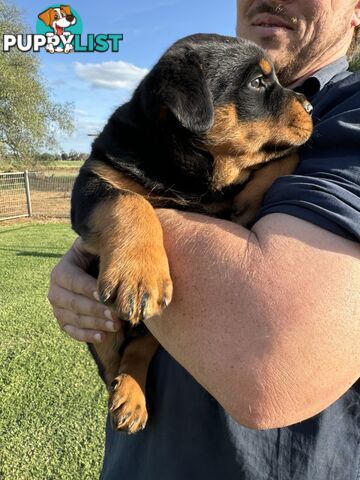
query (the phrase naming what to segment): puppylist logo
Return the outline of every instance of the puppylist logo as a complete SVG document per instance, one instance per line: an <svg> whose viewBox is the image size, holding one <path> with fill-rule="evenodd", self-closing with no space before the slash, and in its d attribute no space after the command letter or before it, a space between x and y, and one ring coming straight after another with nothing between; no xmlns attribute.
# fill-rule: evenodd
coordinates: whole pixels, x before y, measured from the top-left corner
<svg viewBox="0 0 360 480"><path fill-rule="evenodd" d="M82 38L82 32L83 26L81 18L77 11L68 5L54 4L38 14L36 26L36 34L17 34L19 35L7 34L3 34L3 51L8 53L11 49L15 48L23 52L38 52L43 49L52 54L57 53L84 52L97 52L101 53L109 51L118 52L120 43L123 39L123 34L87 34L86 43Z"/></svg>

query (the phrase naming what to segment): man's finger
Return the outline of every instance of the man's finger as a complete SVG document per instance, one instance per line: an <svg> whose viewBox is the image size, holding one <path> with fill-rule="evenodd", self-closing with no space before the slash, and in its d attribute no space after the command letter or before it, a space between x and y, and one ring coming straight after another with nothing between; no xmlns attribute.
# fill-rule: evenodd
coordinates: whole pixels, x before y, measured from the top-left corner
<svg viewBox="0 0 360 480"><path fill-rule="evenodd" d="M97 284L95 279L80 268L72 264L61 263L61 268L55 267L51 274L51 285L57 285L69 291L83 295L85 295L90 298L94 298L94 292L97 291ZM64 258L61 262L65 262Z"/></svg>
<svg viewBox="0 0 360 480"><path fill-rule="evenodd" d="M54 284L49 291L48 299L52 306L53 306L68 310L76 314L85 315L110 320L116 320L108 307L95 300L95 297L91 300L85 296L73 293Z"/></svg>
<svg viewBox="0 0 360 480"><path fill-rule="evenodd" d="M74 339L82 342L95 343L100 343L106 339L106 333L94 330L89 330L83 329L70 325L66 325L63 330L70 336Z"/></svg>
<svg viewBox="0 0 360 480"><path fill-rule="evenodd" d="M58 321L59 325L63 330L66 325L71 325L78 328L83 329L113 332L121 330L121 324L119 321L115 322L102 318L98 318L93 316L83 315L76 314L75 312L56 307L53 307L54 315Z"/></svg>

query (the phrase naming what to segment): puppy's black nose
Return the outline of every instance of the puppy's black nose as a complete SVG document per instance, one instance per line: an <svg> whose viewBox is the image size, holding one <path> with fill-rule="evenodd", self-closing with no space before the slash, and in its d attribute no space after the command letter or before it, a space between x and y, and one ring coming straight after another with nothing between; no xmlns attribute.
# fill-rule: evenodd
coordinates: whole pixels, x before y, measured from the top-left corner
<svg viewBox="0 0 360 480"><path fill-rule="evenodd" d="M306 100L305 105L304 103L304 107L306 111L309 115L311 115L313 111L313 107L311 103L310 102Z"/></svg>
<svg viewBox="0 0 360 480"><path fill-rule="evenodd" d="M303 106L307 113L311 115L313 110L313 106L311 104L306 98L303 94L295 92L294 92L297 98Z"/></svg>
<svg viewBox="0 0 360 480"><path fill-rule="evenodd" d="M74 20L74 16L72 15L66 15L66 20L69 20L67 21L72 22Z"/></svg>

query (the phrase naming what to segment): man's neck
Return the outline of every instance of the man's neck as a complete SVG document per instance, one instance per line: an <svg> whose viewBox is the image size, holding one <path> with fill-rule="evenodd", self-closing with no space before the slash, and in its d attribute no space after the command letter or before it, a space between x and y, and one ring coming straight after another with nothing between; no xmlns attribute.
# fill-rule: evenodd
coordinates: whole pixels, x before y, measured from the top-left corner
<svg viewBox="0 0 360 480"><path fill-rule="evenodd" d="M302 84L308 78L313 75L321 69L327 66L346 55L346 51L341 51L336 55L334 55L328 58L316 63L315 65L309 65L305 70L301 71L297 77L292 81L285 86L292 89Z"/></svg>
<svg viewBox="0 0 360 480"><path fill-rule="evenodd" d="M333 62L329 62L328 64L308 71L307 73L300 77L295 80L296 81L289 83L291 84L286 85L287 88L293 89L303 84L306 79L313 75L322 68Z"/></svg>

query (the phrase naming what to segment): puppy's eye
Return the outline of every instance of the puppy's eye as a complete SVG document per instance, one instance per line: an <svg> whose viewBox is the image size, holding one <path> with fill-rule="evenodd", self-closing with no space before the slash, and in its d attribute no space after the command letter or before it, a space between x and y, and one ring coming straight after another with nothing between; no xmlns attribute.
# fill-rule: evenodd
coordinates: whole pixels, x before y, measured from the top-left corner
<svg viewBox="0 0 360 480"><path fill-rule="evenodd" d="M260 76L254 79L250 82L250 87L254 89L258 89L265 88L265 85L263 81L263 76Z"/></svg>

